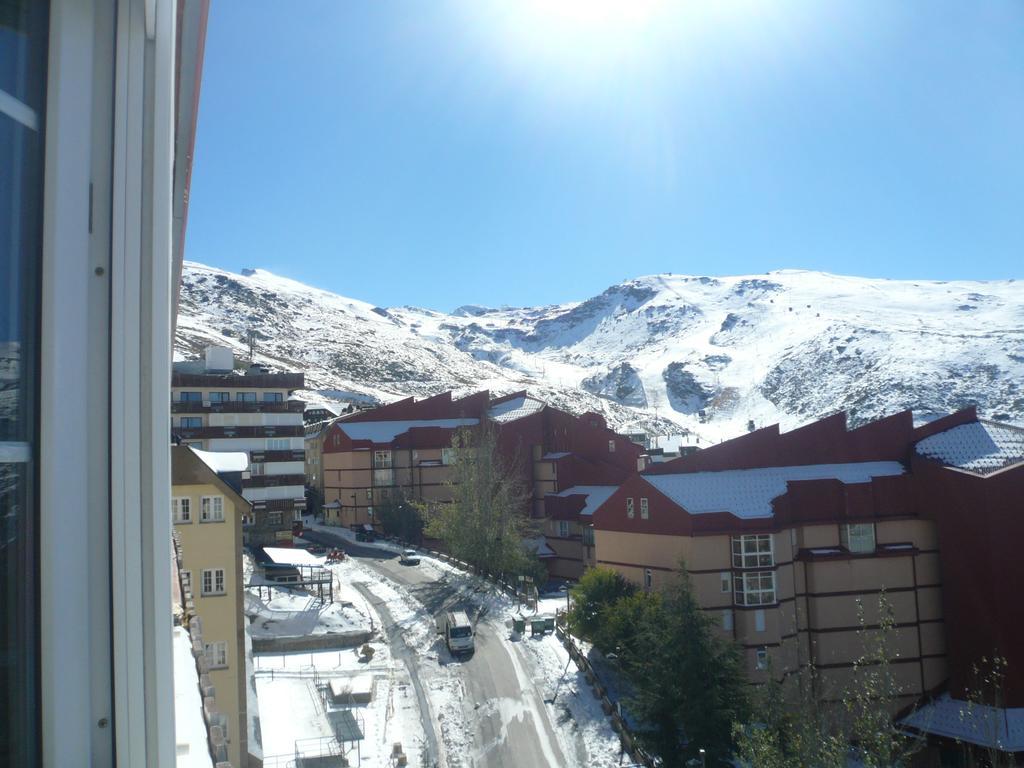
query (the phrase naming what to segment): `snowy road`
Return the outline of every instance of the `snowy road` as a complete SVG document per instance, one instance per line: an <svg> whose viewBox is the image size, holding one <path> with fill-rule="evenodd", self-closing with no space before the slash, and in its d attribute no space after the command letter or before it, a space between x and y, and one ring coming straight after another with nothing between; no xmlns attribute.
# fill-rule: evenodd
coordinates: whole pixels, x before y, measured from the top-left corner
<svg viewBox="0 0 1024 768"><path fill-rule="evenodd" d="M388 609L390 601L380 594L373 600L388 628L395 654L398 633L411 651L405 658L411 674L424 689L431 712L421 715L426 729L436 728L435 739L442 744L439 764L457 768L505 768L590 765L582 740L557 733L544 698L552 694L556 681L543 674L533 680L521 652L503 638L503 627L497 622L480 621L477 625L476 653L464 662L452 659L437 636L423 636L423 626L414 626L412 619L395 621ZM452 577L434 567L401 566L394 555L374 547L363 547L320 530L303 534L306 539L342 547L383 579L377 591L393 588L401 595L410 597L421 619L434 617L448 608L467 609L471 616L477 603L466 578ZM372 584L363 594L373 594ZM465 743L460 743L460 730Z"/></svg>

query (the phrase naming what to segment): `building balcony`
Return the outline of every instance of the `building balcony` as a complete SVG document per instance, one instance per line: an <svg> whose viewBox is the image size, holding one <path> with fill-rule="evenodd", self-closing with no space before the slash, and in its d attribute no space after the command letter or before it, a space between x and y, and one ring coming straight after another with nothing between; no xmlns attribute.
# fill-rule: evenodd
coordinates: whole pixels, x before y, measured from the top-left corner
<svg viewBox="0 0 1024 768"><path fill-rule="evenodd" d="M280 426L267 425L263 426L243 427L208 427L190 428L172 427L172 433L185 440L196 440L226 438L240 438L251 437L262 438L285 437L303 437L303 429L302 425L292 426Z"/></svg>
<svg viewBox="0 0 1024 768"><path fill-rule="evenodd" d="M242 488L264 488L288 486L296 486L304 489L305 481L305 474L284 474L280 475L256 475L242 480Z"/></svg>
<svg viewBox="0 0 1024 768"><path fill-rule="evenodd" d="M254 511L264 511L268 512L279 511L285 511L290 512L299 509L304 510L306 505L305 497L301 498L277 499L250 502Z"/></svg>
<svg viewBox="0 0 1024 768"><path fill-rule="evenodd" d="M280 462L305 461L305 450L278 450L276 451L264 450L258 451L250 451L250 460L254 463L265 463Z"/></svg>
<svg viewBox="0 0 1024 768"><path fill-rule="evenodd" d="M257 374L251 375L188 373L174 372L172 376L171 387L176 388L204 388L211 389L215 388L238 389L284 389L292 391L304 388L304 373Z"/></svg>
<svg viewBox="0 0 1024 768"><path fill-rule="evenodd" d="M255 402L237 401L213 402L206 401L200 402L174 401L171 404L171 412L175 414L208 413L303 413L305 403L298 401L291 401L269 402L259 401Z"/></svg>

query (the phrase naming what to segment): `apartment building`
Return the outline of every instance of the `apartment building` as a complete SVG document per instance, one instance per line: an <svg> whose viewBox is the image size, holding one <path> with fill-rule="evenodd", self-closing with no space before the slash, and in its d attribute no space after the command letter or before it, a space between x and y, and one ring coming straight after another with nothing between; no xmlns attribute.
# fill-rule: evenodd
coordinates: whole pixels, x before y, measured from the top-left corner
<svg viewBox="0 0 1024 768"><path fill-rule="evenodd" d="M781 678L811 662L820 671L819 697L826 702L838 702L862 651L859 608L869 628L878 626L879 597L884 593L895 619L892 666L902 693L891 705L894 714L922 704L935 708L935 718L954 723L950 711L969 685L973 665L997 653L1008 659L1010 672L1004 693L1009 718L1024 719L1024 655L1020 642L1022 602L1012 585L1024 583L1024 568L1011 549L1022 527L1018 504L1024 490L1024 429L979 421L971 408L915 430L910 411L848 431L843 413L784 434L772 426L634 475L594 506L584 507L594 526L595 564L614 568L642 588L657 589L684 563L700 606L715 615L724 634L734 639L744 652L751 681ZM932 721L919 718L917 726L928 732ZM946 692L945 706L935 695ZM971 738L960 731L950 738Z"/></svg>
<svg viewBox="0 0 1024 768"><path fill-rule="evenodd" d="M184 566L179 575L183 591L191 594L195 613L201 620L204 649L210 677L217 694L218 709L226 718L223 728L229 762L234 766L246 766L247 742L245 654L243 612L244 585L242 575L242 521L250 512L250 504L240 493L249 465L248 455L241 452L209 452L182 445L172 447L171 519Z"/></svg>
<svg viewBox="0 0 1024 768"><path fill-rule="evenodd" d="M290 545L294 523L300 521L305 508L305 450L303 418L304 403L290 397L304 385L304 373L269 373L260 366L250 366L236 373L233 351L227 347L211 346L205 349L203 359L175 363L172 378L172 433L185 444L211 452L245 452L249 457L249 477L243 481L242 494L253 507L243 522L244 542L259 545Z"/></svg>
<svg viewBox="0 0 1024 768"><path fill-rule="evenodd" d="M0 510L5 532L0 552L0 580L4 585L0 650L0 766L171 765L175 759L171 600L168 557L171 536L168 413L175 266L181 261L208 3L200 0L12 0L0 10L0 289Z"/></svg>
<svg viewBox="0 0 1024 768"><path fill-rule="evenodd" d="M617 483L638 469L643 449L609 428L601 415L589 413L578 416L551 407L524 392L493 398L486 391L455 399L450 392L418 401L412 398L340 418L312 438L320 444L325 521L347 527L376 525L375 509L398 494L414 499L442 503L450 500L451 440L456 430L490 423L496 430L500 454L521 473L523 483L531 492L528 513L541 524L545 535L538 551L543 553L552 575L575 578L583 572L582 529L574 520L555 521L548 518L545 507L548 495L580 483Z"/></svg>

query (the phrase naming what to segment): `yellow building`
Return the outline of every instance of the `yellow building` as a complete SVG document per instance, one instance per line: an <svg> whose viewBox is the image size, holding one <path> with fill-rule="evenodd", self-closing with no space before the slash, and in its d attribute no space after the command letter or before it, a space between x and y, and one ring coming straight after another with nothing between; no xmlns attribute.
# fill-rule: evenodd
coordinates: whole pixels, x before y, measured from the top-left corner
<svg viewBox="0 0 1024 768"><path fill-rule="evenodd" d="M209 453L181 445L172 448L172 519L186 569L181 572L182 588L192 593L196 613L202 621L204 644L218 708L227 718L226 737L231 766L246 766L248 753L246 709L242 558L242 517L250 513L250 506L235 487L247 472L248 458L244 453Z"/></svg>

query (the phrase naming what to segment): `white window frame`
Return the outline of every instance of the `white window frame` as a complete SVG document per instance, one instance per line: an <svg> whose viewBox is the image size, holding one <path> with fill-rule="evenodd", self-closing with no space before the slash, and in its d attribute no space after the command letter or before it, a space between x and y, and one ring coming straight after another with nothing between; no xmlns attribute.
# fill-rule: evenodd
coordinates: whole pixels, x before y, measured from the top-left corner
<svg viewBox="0 0 1024 768"><path fill-rule="evenodd" d="M733 567L743 569L761 569L774 567L775 563L774 556L774 544L772 534L745 534L732 537L732 553Z"/></svg>
<svg viewBox="0 0 1024 768"><path fill-rule="evenodd" d="M640 515L641 519L649 519L649 505L647 497L640 497Z"/></svg>
<svg viewBox="0 0 1024 768"><path fill-rule="evenodd" d="M200 523L224 522L225 518L225 500L223 496L219 495L213 496L202 496L200 500Z"/></svg>
<svg viewBox="0 0 1024 768"><path fill-rule="evenodd" d="M840 524L840 544L852 554L867 554L875 552L877 545L875 523L862 523L858 524ZM866 542L870 546L865 546Z"/></svg>
<svg viewBox="0 0 1024 768"><path fill-rule="evenodd" d="M228 669L227 641L215 641L204 645L204 652L211 669Z"/></svg>
<svg viewBox="0 0 1024 768"><path fill-rule="evenodd" d="M172 497L172 520L174 524L189 524L193 522L191 515L191 497Z"/></svg>
<svg viewBox="0 0 1024 768"><path fill-rule="evenodd" d="M755 651L755 666L758 671L766 671L769 667L769 654L767 646L757 647Z"/></svg>
<svg viewBox="0 0 1024 768"><path fill-rule="evenodd" d="M608 449L610 453L614 453L616 449L614 440L609 440L608 443Z"/></svg>
<svg viewBox="0 0 1024 768"><path fill-rule="evenodd" d="M734 628L734 611L730 608L722 609L722 629L731 632Z"/></svg>
<svg viewBox="0 0 1024 768"><path fill-rule="evenodd" d="M555 522L557 522L558 532L558 536L562 538L567 538L569 535L569 522L565 520L559 520Z"/></svg>
<svg viewBox="0 0 1024 768"><path fill-rule="evenodd" d="M635 518L634 499L633 497L626 497L626 510L627 518L631 519Z"/></svg>
<svg viewBox="0 0 1024 768"><path fill-rule="evenodd" d="M182 570L180 573L181 586L184 593L192 594L192 572L189 570Z"/></svg>
<svg viewBox="0 0 1024 768"><path fill-rule="evenodd" d="M392 469L392 452L389 450L375 450L373 454L373 469Z"/></svg>
<svg viewBox="0 0 1024 768"><path fill-rule="evenodd" d="M777 590L776 573L772 570L754 571L750 570L735 574L733 581L734 589L735 605L750 606L773 605L777 602Z"/></svg>
<svg viewBox="0 0 1024 768"><path fill-rule="evenodd" d="M266 451L279 451L292 450L291 442L289 438L266 438Z"/></svg>
<svg viewBox="0 0 1024 768"><path fill-rule="evenodd" d="M450 447L441 449L441 459L442 465L448 466L453 464L455 460L455 449Z"/></svg>
<svg viewBox="0 0 1024 768"><path fill-rule="evenodd" d="M283 517L283 513L280 511L269 511L267 514L267 524L273 526L282 525L284 521Z"/></svg>
<svg viewBox="0 0 1024 768"><path fill-rule="evenodd" d="M731 571L720 572L720 591L724 594L731 593L732 589L732 575Z"/></svg>
<svg viewBox="0 0 1024 768"><path fill-rule="evenodd" d="M226 594L226 571L222 568L214 568L210 569L203 569L201 573L201 596L221 596ZM209 589L206 587L209 581Z"/></svg>
<svg viewBox="0 0 1024 768"><path fill-rule="evenodd" d="M649 590L653 587L653 571L649 568L645 568L643 576L644 580L644 589Z"/></svg>

